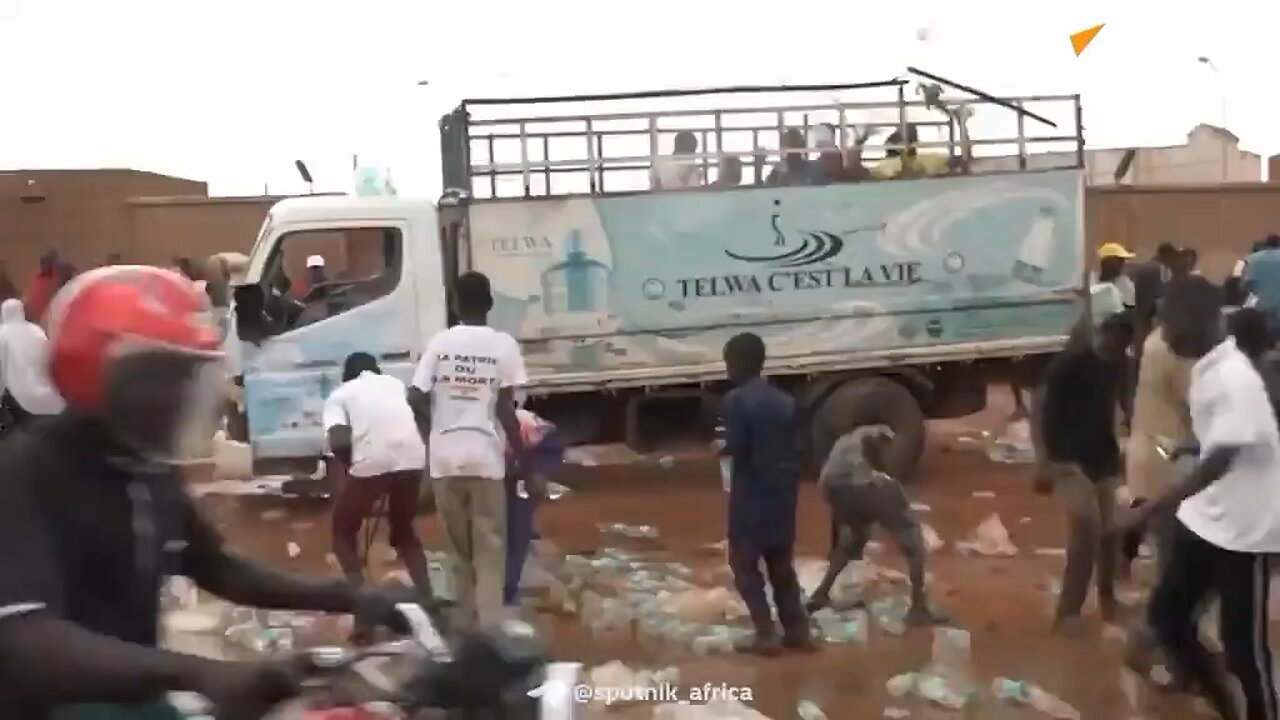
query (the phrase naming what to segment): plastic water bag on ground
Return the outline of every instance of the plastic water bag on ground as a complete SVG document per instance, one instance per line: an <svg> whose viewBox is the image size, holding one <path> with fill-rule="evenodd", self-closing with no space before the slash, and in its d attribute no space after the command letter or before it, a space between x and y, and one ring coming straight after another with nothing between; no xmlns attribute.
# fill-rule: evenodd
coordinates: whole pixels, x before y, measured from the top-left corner
<svg viewBox="0 0 1280 720"><path fill-rule="evenodd" d="M945 545L945 543L934 529L929 524L921 523L921 530L926 549L929 553L933 553L942 549Z"/></svg>
<svg viewBox="0 0 1280 720"><path fill-rule="evenodd" d="M814 702L810 700L801 700L797 705L797 714L800 720L829 720L828 715Z"/></svg>
<svg viewBox="0 0 1280 720"><path fill-rule="evenodd" d="M968 540L956 543L956 546L964 552L994 557L1012 557L1017 555L1018 549L1013 543L1008 531L996 513L992 513L978 526Z"/></svg>
<svg viewBox="0 0 1280 720"><path fill-rule="evenodd" d="M956 710L966 707L977 699L977 688L974 682L969 632L954 628L937 628L934 632L931 662L925 671L913 676L914 682L910 690L920 697L946 708ZM891 681L899 683L899 691L909 682L904 675Z"/></svg>
<svg viewBox="0 0 1280 720"><path fill-rule="evenodd" d="M669 594L661 601L661 610L687 622L712 623L743 616L746 610L745 606L737 595L725 587L699 588Z"/></svg>
<svg viewBox="0 0 1280 720"><path fill-rule="evenodd" d="M878 569L867 561L849 563L836 578L829 593L832 604L838 607L849 607L864 601L871 587L879 577ZM809 558L800 558L795 561L794 565L799 583L806 596L811 596L820 584L828 568L828 563L825 559Z"/></svg>
<svg viewBox="0 0 1280 720"><path fill-rule="evenodd" d="M827 607L814 613L811 618L812 623L816 626L818 633L824 641L833 643L852 644L864 644L868 642L870 619L868 613L863 610L855 610L847 612L837 612Z"/></svg>
<svg viewBox="0 0 1280 720"><path fill-rule="evenodd" d="M988 458L994 462L1010 464L1029 464L1035 462L1035 453L1031 438L1029 421L1022 419L1010 423L993 439L988 440L986 451Z"/></svg>
<svg viewBox="0 0 1280 720"><path fill-rule="evenodd" d="M648 525L632 525L624 523L602 523L597 526L601 532L606 535L610 535L630 539L641 539L656 540L658 537L658 532L656 528Z"/></svg>

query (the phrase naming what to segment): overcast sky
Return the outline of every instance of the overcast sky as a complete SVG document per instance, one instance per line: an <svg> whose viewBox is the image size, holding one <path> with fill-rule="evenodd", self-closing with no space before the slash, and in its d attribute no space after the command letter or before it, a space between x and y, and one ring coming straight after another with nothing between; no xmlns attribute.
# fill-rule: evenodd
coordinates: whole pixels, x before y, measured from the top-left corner
<svg viewBox="0 0 1280 720"><path fill-rule="evenodd" d="M891 78L910 63L1000 95L1083 93L1088 142L1095 147L1176 144L1197 122L1226 123L1250 151L1280 153L1280 100L1264 67L1273 62L1280 3L1253 0L1171 3L1142 0L1042 3L984 0L870 4L820 0L789 4L719 0L650 0L643 2L474 0L452 3L430 0L0 0L0 169L128 167L207 180L214 195L305 192L291 162L306 159L320 190L347 190L351 183L351 155L389 169L402 194L433 194L438 188L436 118L464 96L607 92L693 85L851 82ZM1104 21L1108 25L1080 59L1073 56L1067 35ZM1218 72L1196 61L1210 56Z"/></svg>

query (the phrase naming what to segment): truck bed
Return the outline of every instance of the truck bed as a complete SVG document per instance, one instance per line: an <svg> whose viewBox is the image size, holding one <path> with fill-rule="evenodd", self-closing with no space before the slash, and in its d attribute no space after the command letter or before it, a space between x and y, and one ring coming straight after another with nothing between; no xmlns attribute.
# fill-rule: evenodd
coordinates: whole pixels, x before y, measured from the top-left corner
<svg viewBox="0 0 1280 720"><path fill-rule="evenodd" d="M472 267L490 277L496 301L489 322L520 339L535 389L550 392L705 381L720 378L722 345L736 333L755 332L767 342L772 374L804 374L867 367L1009 357L1060 350L1079 313L1085 266L1081 175L1077 169L799 187L754 187L641 194L477 201L467 209Z"/></svg>

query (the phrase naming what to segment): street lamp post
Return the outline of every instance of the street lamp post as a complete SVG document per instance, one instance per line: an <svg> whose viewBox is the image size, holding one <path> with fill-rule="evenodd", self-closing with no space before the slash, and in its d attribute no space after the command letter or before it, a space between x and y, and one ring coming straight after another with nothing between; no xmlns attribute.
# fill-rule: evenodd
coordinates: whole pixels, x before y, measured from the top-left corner
<svg viewBox="0 0 1280 720"><path fill-rule="evenodd" d="M1228 117L1227 98L1222 77L1216 65L1209 56L1199 56L1196 61L1207 66L1212 72L1217 83L1220 97L1220 117L1223 130L1230 131L1228 125ZM1229 151L1225 144L1222 150L1222 181L1226 182L1229 178Z"/></svg>

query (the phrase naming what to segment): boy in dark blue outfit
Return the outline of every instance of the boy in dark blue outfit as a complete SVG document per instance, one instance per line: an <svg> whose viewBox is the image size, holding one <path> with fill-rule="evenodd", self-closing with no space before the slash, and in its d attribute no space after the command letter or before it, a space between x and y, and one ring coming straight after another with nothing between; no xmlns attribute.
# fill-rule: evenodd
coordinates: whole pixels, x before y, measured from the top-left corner
<svg viewBox="0 0 1280 720"><path fill-rule="evenodd" d="M761 338L748 332L730 338L723 351L729 378L734 387L724 398L722 412L725 428L725 454L732 458L731 484L729 489L728 532L730 563L737 589L747 605L756 633L753 640L738 649L764 655L775 655L784 647L791 649L812 649L807 616L803 608L800 588L792 563L795 532L799 467L798 431L795 404L787 394L769 384L761 375L766 349ZM783 630L780 642L766 596L763 563Z"/></svg>

